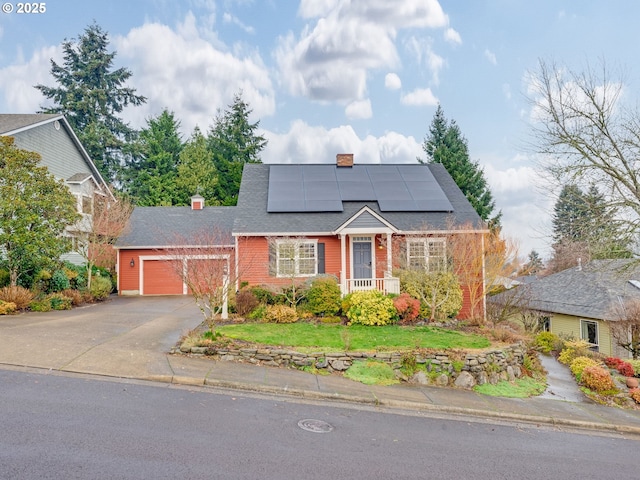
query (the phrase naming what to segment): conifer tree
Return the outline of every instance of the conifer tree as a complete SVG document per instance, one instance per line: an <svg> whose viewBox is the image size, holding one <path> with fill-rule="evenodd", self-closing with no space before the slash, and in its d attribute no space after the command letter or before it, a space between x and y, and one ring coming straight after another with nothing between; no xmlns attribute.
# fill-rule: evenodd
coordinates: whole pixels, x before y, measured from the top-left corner
<svg viewBox="0 0 640 480"><path fill-rule="evenodd" d="M218 112L208 136L208 145L213 155L215 166L219 176L219 181L216 188L216 197L222 205L236 205L238 196L244 163L261 163L259 155L268 142L263 136L257 133L259 122L250 123L249 118L252 111L244 100L241 92L234 96L233 103L223 112Z"/></svg>
<svg viewBox="0 0 640 480"><path fill-rule="evenodd" d="M495 202L487 184L484 173L478 162L472 161L469 156L467 140L463 135L455 121L447 121L441 106L439 104L422 147L427 156L427 163L440 163L444 166L482 219L488 222L490 226L499 228L501 213L494 214ZM422 159L417 159L423 163Z"/></svg>
<svg viewBox="0 0 640 480"><path fill-rule="evenodd" d="M127 68L114 69L113 64L116 52L108 52L108 34L95 23L86 28L83 34L76 41L66 40L62 43L63 53L63 62L61 66L51 59L51 73L57 84L54 88L40 84L35 86L53 105L49 107L42 107L41 113L61 113L65 115L83 145L105 179L114 183L121 168L128 158L128 145L135 136L135 131L119 117L124 108L130 105L140 105L146 102L146 97L135 94L135 89L126 86L126 81L133 75Z"/></svg>

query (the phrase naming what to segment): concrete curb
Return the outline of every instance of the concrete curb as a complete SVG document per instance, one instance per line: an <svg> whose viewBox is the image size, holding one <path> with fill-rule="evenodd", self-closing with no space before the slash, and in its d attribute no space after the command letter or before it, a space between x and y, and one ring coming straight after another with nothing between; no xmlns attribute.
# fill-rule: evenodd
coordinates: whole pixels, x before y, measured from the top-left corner
<svg viewBox="0 0 640 480"><path fill-rule="evenodd" d="M35 367L2 363L0 368L11 370L21 370L41 373L52 372L102 378L142 381L186 386L209 387L315 400L329 401L423 412L432 412L441 414L472 417L524 423L536 425L541 425L624 434L636 435L640 436L640 427L565 419L543 416L498 412L487 410L429 404L400 400L389 400L379 399L373 393L371 398L335 393L327 393L308 390L295 389L206 378L174 375L149 375L137 377L131 377L105 374L101 375L91 374L69 370Z"/></svg>

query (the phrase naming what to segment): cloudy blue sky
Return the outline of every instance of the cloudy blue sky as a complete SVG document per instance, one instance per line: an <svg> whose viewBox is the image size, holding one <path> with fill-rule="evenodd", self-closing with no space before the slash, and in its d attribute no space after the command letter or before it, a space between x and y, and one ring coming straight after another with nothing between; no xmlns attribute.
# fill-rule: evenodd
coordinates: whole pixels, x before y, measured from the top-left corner
<svg viewBox="0 0 640 480"><path fill-rule="evenodd" d="M299 0L139 0L91 2L84 0L45 1L45 13L17 13L19 2L9 2L12 13L0 13L0 113L33 113L45 102L33 84L52 85L49 59L61 60L61 41L76 38L94 20L110 34L111 45L118 53L114 64L129 68L133 74L129 84L148 99L146 105L125 111L123 115L136 129L168 107L181 122L185 139L196 125L207 130L218 109L226 107L240 88L270 143L263 153L264 163L293 162L330 163L338 152L352 152L357 163L415 162L438 103L442 105L446 117L457 122L468 141L472 159L481 163L503 216L504 232L519 242L523 256L533 248L548 255L549 212L555 199L543 191L533 152L527 148L531 107L525 99L530 73L536 71L539 59L559 62L579 70L604 58L609 65L625 70L630 89L637 88L640 2L616 0L491 0Z"/></svg>

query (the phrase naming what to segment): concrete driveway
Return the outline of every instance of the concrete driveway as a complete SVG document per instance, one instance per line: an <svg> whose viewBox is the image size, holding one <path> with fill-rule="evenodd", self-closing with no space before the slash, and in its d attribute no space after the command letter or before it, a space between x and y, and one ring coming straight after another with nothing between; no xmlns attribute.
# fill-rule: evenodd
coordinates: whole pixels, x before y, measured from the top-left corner
<svg viewBox="0 0 640 480"><path fill-rule="evenodd" d="M198 326L203 319L191 296L129 297L114 296L105 302L80 307L69 311L29 312L14 316L0 316L0 364L44 368L56 370L113 376L116 371L122 377L163 380L174 375L166 354L182 334Z"/></svg>

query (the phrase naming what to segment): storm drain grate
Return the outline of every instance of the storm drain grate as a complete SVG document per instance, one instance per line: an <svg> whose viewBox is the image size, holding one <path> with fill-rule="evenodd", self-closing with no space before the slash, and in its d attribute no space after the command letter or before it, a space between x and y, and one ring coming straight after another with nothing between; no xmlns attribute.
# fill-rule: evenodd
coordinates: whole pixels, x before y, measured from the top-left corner
<svg viewBox="0 0 640 480"><path fill-rule="evenodd" d="M334 427L328 423L321 420L313 419L303 419L298 422L298 426L302 429L310 432L317 433L328 433L332 431Z"/></svg>

